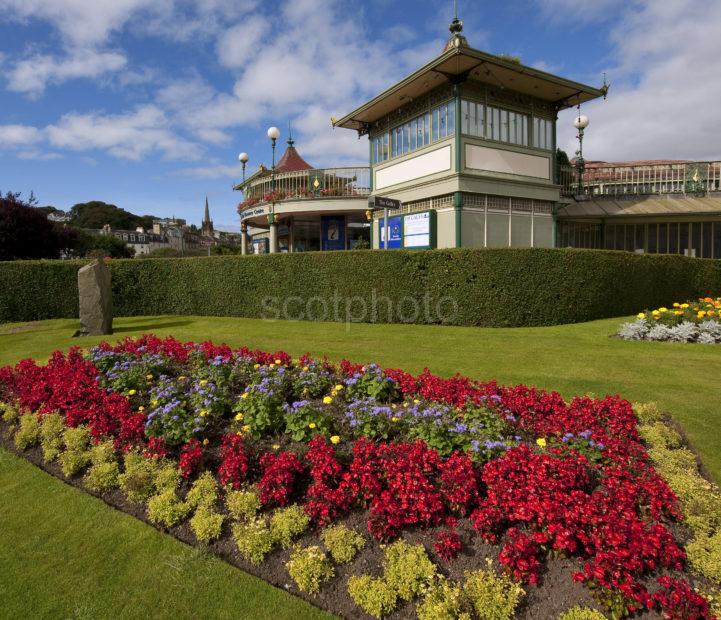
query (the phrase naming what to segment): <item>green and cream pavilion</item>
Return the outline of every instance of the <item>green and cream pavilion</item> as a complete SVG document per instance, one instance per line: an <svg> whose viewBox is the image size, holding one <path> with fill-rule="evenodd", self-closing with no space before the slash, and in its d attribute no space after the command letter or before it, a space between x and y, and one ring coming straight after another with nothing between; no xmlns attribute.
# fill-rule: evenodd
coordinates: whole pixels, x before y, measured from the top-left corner
<svg viewBox="0 0 721 620"><path fill-rule="evenodd" d="M291 138L279 164L261 168L234 188L244 192L244 201L239 205L244 250L261 252L351 249L370 246L396 248L509 247L554 247L556 243L556 209L562 202L556 151L556 127L558 112L606 95L607 87L591 87L526 66L512 58L494 55L471 48L462 33L463 24L456 16L450 27L451 36L441 54L406 78L340 119L332 118L333 127L353 130L369 138L369 167L314 169L298 153ZM391 212L386 236L382 211L367 208L370 195L402 201L402 209ZM275 158L275 143L281 133L274 126L268 130ZM239 156L245 170L248 155Z"/></svg>

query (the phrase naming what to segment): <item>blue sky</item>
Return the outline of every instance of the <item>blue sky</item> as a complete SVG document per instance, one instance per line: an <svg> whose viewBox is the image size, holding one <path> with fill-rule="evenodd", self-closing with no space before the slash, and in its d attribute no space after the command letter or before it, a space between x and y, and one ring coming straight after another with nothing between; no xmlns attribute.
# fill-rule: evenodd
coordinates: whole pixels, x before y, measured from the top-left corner
<svg viewBox="0 0 721 620"><path fill-rule="evenodd" d="M193 0L0 0L0 189L36 193L41 203L66 209L76 202L101 199L140 214L175 215L199 223L206 194L216 226L237 227L236 205L240 197L230 187L241 177L236 155L244 149L251 155L249 171L271 159L265 128L275 123L287 138L288 122L292 122L298 149L313 165L367 164L367 143L347 130L331 130L329 117L340 116L437 55L445 43L453 1L409 0ZM646 158L720 159L721 101L721 1L701 9L692 0L460 0L460 11L471 46L492 52L519 55L524 63L598 86L606 70L613 85L610 100L586 106L591 119L585 153L588 159L623 160ZM571 111L560 117L560 144L572 151Z"/></svg>

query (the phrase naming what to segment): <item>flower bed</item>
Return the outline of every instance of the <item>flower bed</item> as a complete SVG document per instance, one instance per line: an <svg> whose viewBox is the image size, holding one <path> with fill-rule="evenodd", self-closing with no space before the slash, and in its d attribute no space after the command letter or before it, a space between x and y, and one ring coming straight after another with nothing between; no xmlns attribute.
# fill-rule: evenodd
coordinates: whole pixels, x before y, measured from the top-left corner
<svg viewBox="0 0 721 620"><path fill-rule="evenodd" d="M693 588L704 580L687 572L685 554L678 541L682 513L675 494L656 472L638 432L636 415L628 402L616 397L563 399L558 395L523 386L505 387L458 377L447 379L343 361L337 366L305 356L293 361L289 355L147 337L53 355L45 367L28 360L0 370L0 393L5 443L76 484L190 542L207 545L222 556L278 585L292 578L300 595L338 613L357 618L359 608L376 615L408 615L419 600L418 615L430 618L455 617L489 606L498 591L499 619L519 613L539 618L556 604L600 605L615 617L646 610L670 618L709 618L708 604ZM502 575L485 564L492 554Z"/></svg>
<svg viewBox="0 0 721 620"><path fill-rule="evenodd" d="M721 344L721 298L706 297L695 302L679 303L674 303L671 308L663 307L653 310L639 313L635 321L630 323L625 323L619 328L618 337L627 340L641 340L683 342L695 342L705 344Z"/></svg>

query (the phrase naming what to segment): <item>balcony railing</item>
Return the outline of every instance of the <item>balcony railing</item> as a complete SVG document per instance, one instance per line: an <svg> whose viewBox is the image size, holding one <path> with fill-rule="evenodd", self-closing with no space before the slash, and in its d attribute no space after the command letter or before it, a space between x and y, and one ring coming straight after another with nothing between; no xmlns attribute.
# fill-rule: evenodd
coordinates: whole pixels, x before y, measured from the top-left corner
<svg viewBox="0 0 721 620"><path fill-rule="evenodd" d="M370 193L370 169L366 167L349 167L341 168L316 169L294 172L280 172L275 174L274 184L270 173L251 181L245 189L245 199L240 208L247 208L255 205L286 200L313 200L321 198L352 197L367 197Z"/></svg>
<svg viewBox="0 0 721 620"><path fill-rule="evenodd" d="M559 170L559 182L564 196L622 196L676 194L690 194L695 195L721 191L721 162L687 162L634 165L622 165L598 167L588 166L582 176L582 186L579 186L578 172L573 166L561 166Z"/></svg>

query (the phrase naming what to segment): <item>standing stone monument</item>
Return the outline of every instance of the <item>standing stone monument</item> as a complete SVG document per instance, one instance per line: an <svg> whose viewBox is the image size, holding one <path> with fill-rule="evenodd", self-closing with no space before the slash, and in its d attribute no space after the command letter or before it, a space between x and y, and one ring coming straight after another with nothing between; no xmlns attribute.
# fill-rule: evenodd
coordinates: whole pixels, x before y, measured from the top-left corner
<svg viewBox="0 0 721 620"><path fill-rule="evenodd" d="M103 259L98 259L78 270L79 309L81 329L75 334L79 336L90 335L107 335L112 333L112 304L111 275Z"/></svg>

